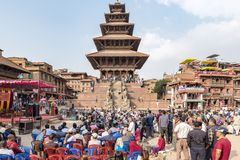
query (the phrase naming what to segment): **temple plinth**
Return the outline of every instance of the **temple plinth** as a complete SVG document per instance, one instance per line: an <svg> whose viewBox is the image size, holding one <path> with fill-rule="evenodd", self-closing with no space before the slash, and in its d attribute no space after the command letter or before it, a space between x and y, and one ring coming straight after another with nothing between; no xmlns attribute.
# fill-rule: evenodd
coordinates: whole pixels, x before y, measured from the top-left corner
<svg viewBox="0 0 240 160"><path fill-rule="evenodd" d="M110 12L105 14L106 23L100 24L102 36L94 38L94 42L98 51L87 55L87 57L94 69L100 70L100 78L104 77L108 78L113 76L118 77L133 75L136 69L141 69L144 64L150 55L144 53L138 52L138 48L141 40L141 38L133 36L134 23L129 23L129 13L126 13L125 4L121 4L118 0L115 4L109 4Z"/></svg>

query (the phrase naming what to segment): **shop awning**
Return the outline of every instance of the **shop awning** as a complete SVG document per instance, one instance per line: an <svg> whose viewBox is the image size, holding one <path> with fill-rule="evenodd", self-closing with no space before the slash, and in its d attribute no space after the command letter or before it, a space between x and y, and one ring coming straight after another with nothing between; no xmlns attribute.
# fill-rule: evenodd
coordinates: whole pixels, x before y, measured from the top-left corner
<svg viewBox="0 0 240 160"><path fill-rule="evenodd" d="M219 62L215 60L204 60L206 61L202 61L200 62L204 65L209 65L214 64Z"/></svg>
<svg viewBox="0 0 240 160"><path fill-rule="evenodd" d="M0 80L0 89L1 87L6 88L17 88L30 89L47 88L57 88L57 86L53 85L43 81L33 80Z"/></svg>
<svg viewBox="0 0 240 160"><path fill-rule="evenodd" d="M225 69L221 70L224 72L228 72L233 70L229 68L230 69Z"/></svg>
<svg viewBox="0 0 240 160"><path fill-rule="evenodd" d="M188 58L186 59L179 64L188 64L198 59L195 58Z"/></svg>
<svg viewBox="0 0 240 160"><path fill-rule="evenodd" d="M222 69L217 67L204 67L200 69L203 71L222 71Z"/></svg>

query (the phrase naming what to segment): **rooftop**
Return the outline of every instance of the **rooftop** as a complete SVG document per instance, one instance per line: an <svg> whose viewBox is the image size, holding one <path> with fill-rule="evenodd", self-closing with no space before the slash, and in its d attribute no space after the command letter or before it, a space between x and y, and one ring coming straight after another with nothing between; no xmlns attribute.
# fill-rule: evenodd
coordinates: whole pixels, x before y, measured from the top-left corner
<svg viewBox="0 0 240 160"><path fill-rule="evenodd" d="M61 73L61 75L74 75L72 74L78 75L76 74L83 75L87 75L87 73L85 72L63 72L65 73Z"/></svg>
<svg viewBox="0 0 240 160"><path fill-rule="evenodd" d="M6 58L2 56L0 56L0 65L6 66L14 69L20 72L21 73L30 73L30 72L23 68L19 66L13 62Z"/></svg>
<svg viewBox="0 0 240 160"><path fill-rule="evenodd" d="M109 56L114 57L149 57L149 55L144 53L138 52L131 50L103 50L101 51L92 53L87 55L87 57L111 57Z"/></svg>
<svg viewBox="0 0 240 160"><path fill-rule="evenodd" d="M94 38L95 39L103 39L108 40L111 39L109 40L115 39L113 40L118 39L116 40L125 39L135 39L139 40L141 38L133 36L132 36L125 34L109 34L107 35L106 35Z"/></svg>

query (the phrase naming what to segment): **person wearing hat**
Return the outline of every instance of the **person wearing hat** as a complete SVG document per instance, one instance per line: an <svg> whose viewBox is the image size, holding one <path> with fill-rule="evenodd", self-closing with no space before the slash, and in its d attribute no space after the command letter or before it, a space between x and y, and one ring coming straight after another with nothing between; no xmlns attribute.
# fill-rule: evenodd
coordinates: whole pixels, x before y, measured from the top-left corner
<svg viewBox="0 0 240 160"><path fill-rule="evenodd" d="M76 132L76 129L72 128L70 129L69 129L64 141L64 145L65 144L72 142L75 142L76 140L75 136Z"/></svg>
<svg viewBox="0 0 240 160"><path fill-rule="evenodd" d="M231 142L225 137L227 133L227 129L223 127L220 127L216 129L216 135L218 139L218 140L215 145L212 153L212 160L229 160L230 156L231 148Z"/></svg>
<svg viewBox="0 0 240 160"><path fill-rule="evenodd" d="M96 138L98 138L98 134L97 133L93 133L91 139L88 144L88 146L93 145L101 145L101 141Z"/></svg>

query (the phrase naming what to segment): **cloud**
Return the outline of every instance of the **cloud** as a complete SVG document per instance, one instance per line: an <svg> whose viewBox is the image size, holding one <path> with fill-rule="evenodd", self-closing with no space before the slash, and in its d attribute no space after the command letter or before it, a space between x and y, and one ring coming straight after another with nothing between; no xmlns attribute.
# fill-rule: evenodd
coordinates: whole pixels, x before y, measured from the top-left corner
<svg viewBox="0 0 240 160"><path fill-rule="evenodd" d="M215 22L206 22L198 25L184 34L180 37L175 39L170 39L163 37L156 32L146 32L142 34L142 42L139 51L144 51L150 54L148 61L140 73L146 77L150 78L157 77L161 77L164 72L172 73L177 71L177 65L180 61L190 57L200 58L202 59L208 56L208 55L216 53L221 55L220 59L221 58L227 61L231 61L240 62L240 58L238 52L240 49L239 40L240 42L240 19L232 19L234 20ZM153 68L157 68L156 70Z"/></svg>
<svg viewBox="0 0 240 160"><path fill-rule="evenodd" d="M166 5L168 6L172 5L176 5L180 6L183 10L201 18L211 17L216 18L222 18L222 17L226 18L239 17L240 15L240 11L239 7L240 5L240 1L238 0L153 0L160 4Z"/></svg>
<svg viewBox="0 0 240 160"><path fill-rule="evenodd" d="M193 57L203 59L211 54L220 54L223 60L235 62L240 62L240 58L238 52L240 49L239 43L240 39L240 0L151 0L151 2L155 2L162 5L178 7L182 8L186 12L190 14L201 18L197 25L186 32L181 34L181 36L177 38L172 38L164 37L156 31L150 29L142 33L142 43L140 47L140 50L150 54L150 57L140 73L146 77L150 78L157 77L161 77L164 72L173 73L177 71L178 63L186 58ZM145 3L150 1L141 0ZM158 69L151 69L156 68Z"/></svg>

